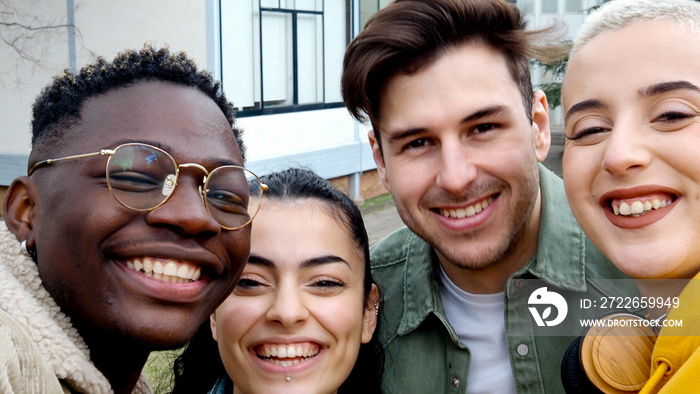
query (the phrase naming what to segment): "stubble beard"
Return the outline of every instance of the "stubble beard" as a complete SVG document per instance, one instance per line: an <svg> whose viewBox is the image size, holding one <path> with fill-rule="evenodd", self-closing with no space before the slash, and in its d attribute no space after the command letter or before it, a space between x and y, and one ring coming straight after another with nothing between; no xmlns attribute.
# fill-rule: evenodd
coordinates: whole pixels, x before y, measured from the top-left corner
<svg viewBox="0 0 700 394"><path fill-rule="evenodd" d="M497 265L508 257L519 244L525 236L527 222L530 217L535 205L539 191L539 176L536 164L535 172L526 178L522 185L523 192L517 200L515 205L507 210L506 215L512 219L507 222L512 224L506 233L501 235L494 246L478 254L466 254L462 252L461 248L450 245L448 241L441 240L438 235L417 220L400 200L396 198L396 208L402 220L409 229L429 244L452 265L464 270L483 270ZM462 234L460 238L469 243L476 243L483 235L481 230L467 234ZM500 192L499 198L503 196L504 192Z"/></svg>

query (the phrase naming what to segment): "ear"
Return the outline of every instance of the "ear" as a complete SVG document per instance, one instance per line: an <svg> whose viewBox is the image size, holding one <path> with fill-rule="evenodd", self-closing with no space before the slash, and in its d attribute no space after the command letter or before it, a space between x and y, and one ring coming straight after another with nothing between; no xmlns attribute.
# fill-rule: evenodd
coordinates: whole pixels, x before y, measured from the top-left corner
<svg viewBox="0 0 700 394"><path fill-rule="evenodd" d="M215 312L210 315L210 327L212 334L213 339L216 341L218 341L217 337L216 324L216 312Z"/></svg>
<svg viewBox="0 0 700 394"><path fill-rule="evenodd" d="M391 193L391 188L387 178L386 169L382 152L379 146L378 139L382 137L373 130L368 131L368 137L372 152L373 157L376 164L379 177L382 183L387 190Z"/></svg>
<svg viewBox="0 0 700 394"><path fill-rule="evenodd" d="M551 138L549 122L548 105L545 93L541 90L534 91L533 100L532 117L533 119L532 126L534 141L534 148L538 162L544 161L548 154L551 142Z"/></svg>
<svg viewBox="0 0 700 394"><path fill-rule="evenodd" d="M373 283L372 285L364 312L363 319L363 325L361 343L367 343L371 340L377 325L379 306L379 295L377 286Z"/></svg>
<svg viewBox="0 0 700 394"><path fill-rule="evenodd" d="M38 210L38 192L35 184L28 176L21 176L14 180L8 189L3 204L3 216L7 226L12 233L21 241L26 240L28 248L35 248L35 243L33 226Z"/></svg>

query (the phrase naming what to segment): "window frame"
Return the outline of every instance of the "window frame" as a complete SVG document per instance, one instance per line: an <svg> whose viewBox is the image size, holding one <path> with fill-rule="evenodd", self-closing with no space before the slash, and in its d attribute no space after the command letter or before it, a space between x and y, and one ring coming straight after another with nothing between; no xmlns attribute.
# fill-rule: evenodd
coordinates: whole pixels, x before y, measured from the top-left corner
<svg viewBox="0 0 700 394"><path fill-rule="evenodd" d="M259 89L259 97L257 91L253 96L254 107L239 108L234 97L233 102L237 109L237 117L242 118L263 115L327 109L343 107L342 99L328 102L326 89L329 83L339 83L331 72L330 76L333 81L328 80L329 76L326 55L327 47L327 0L317 0L318 7L313 10L296 7L282 7L281 1L277 1L277 7L264 0L251 0L253 9L253 22L258 24L250 33L258 52L254 54L253 64L252 85L255 89ZM284 105L266 106L264 65L263 20L265 15L271 13L291 16L291 41L288 45L292 60L290 66L292 70L291 75L292 79L290 104ZM320 60L315 76L319 84L316 88L320 94L320 101L309 103L299 103L299 66L298 17L308 15L320 18L320 47L316 50ZM218 51L223 54L226 39L224 37L222 3L226 0L215 0L218 6L219 28ZM345 9L345 23L343 36L345 40L345 45L349 44L351 23L351 14L348 10L352 1L343 1ZM218 68L224 72L224 56L218 56ZM224 75L221 76L222 83L226 83ZM229 74L228 79L236 78Z"/></svg>

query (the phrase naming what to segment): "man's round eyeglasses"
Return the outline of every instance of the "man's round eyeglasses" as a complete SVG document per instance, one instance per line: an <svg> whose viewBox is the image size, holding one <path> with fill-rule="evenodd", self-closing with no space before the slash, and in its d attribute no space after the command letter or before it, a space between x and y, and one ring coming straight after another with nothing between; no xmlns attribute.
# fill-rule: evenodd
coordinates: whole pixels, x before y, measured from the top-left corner
<svg viewBox="0 0 700 394"><path fill-rule="evenodd" d="M98 152L68 156L40 161L28 170L29 177L38 169L57 162L97 156L109 156L106 166L106 178L109 190L115 199L126 208L137 211L151 211L163 205L170 197L178 184L179 172L181 168L197 168L203 171L205 175L199 190L206 209L222 228L228 230L236 230L244 227L250 223L258 213L262 200L263 191L267 189L258 176L248 169L233 165L220 166L209 172L202 165L195 163L177 164L171 155L159 148L151 145L139 143L125 143L113 149L103 149Z"/></svg>

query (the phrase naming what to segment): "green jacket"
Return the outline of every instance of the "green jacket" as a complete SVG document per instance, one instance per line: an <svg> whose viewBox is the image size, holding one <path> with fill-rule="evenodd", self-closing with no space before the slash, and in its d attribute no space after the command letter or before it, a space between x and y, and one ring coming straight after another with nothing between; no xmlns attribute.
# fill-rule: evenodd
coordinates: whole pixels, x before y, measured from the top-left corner
<svg viewBox="0 0 700 394"><path fill-rule="evenodd" d="M540 165L540 185L542 196L542 213L536 255L508 280L505 292L505 313L506 335L516 387L519 393L563 393L560 375L562 358L570 343L583 332L579 318L595 318L600 316L601 310L577 308L581 298L595 299L610 295L630 296L638 294L633 281L597 281L597 279L627 279L592 244L579 227L569 208L561 179ZM469 349L460 343L443 310L436 267L438 260L431 246L404 227L373 246L371 251L372 273L383 294L382 316L379 337L385 351L383 386L386 393L465 393L468 386ZM528 299L531 293L542 286L559 293L567 300L569 307L566 319L557 327L538 327L528 309Z"/></svg>

